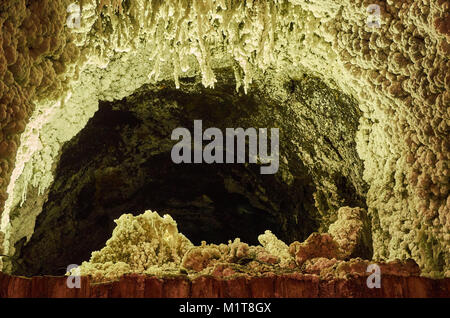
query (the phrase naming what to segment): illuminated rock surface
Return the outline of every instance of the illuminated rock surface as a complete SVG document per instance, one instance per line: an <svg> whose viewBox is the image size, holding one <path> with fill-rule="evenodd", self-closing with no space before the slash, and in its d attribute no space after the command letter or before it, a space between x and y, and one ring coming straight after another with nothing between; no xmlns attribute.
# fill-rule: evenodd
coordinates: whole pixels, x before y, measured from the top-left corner
<svg viewBox="0 0 450 318"><path fill-rule="evenodd" d="M362 179L363 165L356 152L354 140L358 115L357 107L349 97L328 88L318 79L306 77L302 80L286 82L285 97L269 95L264 91L255 91L251 94L236 93L234 78L226 69L218 73L218 82L214 90L204 88L199 77L181 82L178 90L169 82L147 87L120 102L102 103L99 110L78 135L64 146L55 171L55 181L44 197L35 192L28 195L28 203L13 210L14 214L32 213L40 203L42 211L38 217L33 236L23 248L16 243L16 257L24 261L15 268L15 273L23 275L60 274L57 270L73 263L78 264L89 258L91 251L100 249L111 235L115 219L125 212L138 214L150 209L163 214L170 214L178 223L180 231L198 245L203 240L218 244L239 238L248 243L257 243L258 235L269 229L288 244L295 240L303 241L314 231L327 229L328 225L335 220L339 206L365 206L364 197L367 186ZM171 162L170 154L173 143L169 137L175 127L191 127L196 118L203 118L203 127L288 127L292 134L280 134L280 166L278 174L261 176L257 165L199 164L177 165ZM312 166L306 164L313 154L315 162ZM332 114L332 108L339 108L341 112ZM358 256L372 257L370 252Z"/></svg>
<svg viewBox="0 0 450 318"><path fill-rule="evenodd" d="M105 247L92 253L90 260L68 274L88 276L99 282L115 280L126 274L149 274L164 278L184 274L191 279L207 275L223 278L229 278L245 275L251 277L267 274L280 275L298 273L312 273L328 278L345 277L349 274L372 272L369 267L372 261L356 258L346 261L347 256L357 249L362 250L361 241L348 252L347 243L336 242L330 234L313 233L302 243L295 241L289 247L269 231L259 236L259 245L253 247L237 238L227 244L207 244L203 241L200 246L195 246L182 234L178 232L176 222L168 215L162 217L156 212L146 211L145 213L134 217L127 213L116 220L117 225ZM413 260L378 263L380 275L394 275L417 276L421 273L418 266ZM343 236L346 232L344 227L336 231L344 213L340 213L341 218L333 224L335 237Z"/></svg>
<svg viewBox="0 0 450 318"><path fill-rule="evenodd" d="M381 28L367 27L367 1L351 0L229 1L225 0L152 2L142 0L130 1L83 0L81 26L78 30L66 26L68 0L1 1L0 20L0 164L1 250L10 257L2 259L4 272L25 271L21 254L37 245L36 256L40 245L32 242L45 239L60 214L46 213L44 206L52 190L60 185L53 183L63 145L83 130L99 108L99 101L117 102L150 84L148 91L155 93L156 87L179 87L183 91L183 78L199 81L218 96L231 96L234 87L256 98L256 106L272 99L255 120L241 123L284 124L288 147L281 179L287 186L297 175L313 188L305 188L306 208L288 207L299 214L284 214L289 223L314 217L296 238L285 225L289 238L303 240L314 231L334 233L329 227L337 218L338 209L346 205L367 209L374 260L415 259L424 276L441 277L450 275L450 217L449 120L450 116L449 27L450 0L400 1L375 1L381 8ZM79 225L71 225L64 215L49 243L56 250L66 228L74 243ZM348 249L356 242L368 240L357 235L361 224L349 221L352 225L345 230L353 237L347 241L338 234L334 239ZM210 103L219 113L228 107L225 102ZM100 179L110 178L115 170L108 170ZM228 79L221 75L223 68L233 75ZM278 207L278 225L281 219L283 207ZM189 107L195 107L199 100L192 99ZM296 155L300 163L292 167ZM107 230L96 242L107 237ZM40 271L40 265L28 271ZM191 93L200 96L196 87Z"/></svg>

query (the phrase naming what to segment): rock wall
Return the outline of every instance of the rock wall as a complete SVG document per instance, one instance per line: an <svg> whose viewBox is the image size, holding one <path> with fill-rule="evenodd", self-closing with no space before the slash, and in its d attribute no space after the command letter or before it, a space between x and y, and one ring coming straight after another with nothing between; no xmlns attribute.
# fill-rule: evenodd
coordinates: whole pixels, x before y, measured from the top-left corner
<svg viewBox="0 0 450 318"><path fill-rule="evenodd" d="M325 231L337 216L336 211L343 205L365 207L366 185L362 178L364 164L358 157L354 140L360 113L354 100L328 87L319 79L306 76L298 81L284 81L285 95L280 97L258 88L271 85L262 79L247 94L236 92L234 78L229 68L216 71L217 82L214 89L203 87L200 76L180 80L180 88L176 89L173 81L164 81L154 85L145 85L135 93L120 101L100 103L99 109L78 135L64 145L54 171L55 178L47 193L29 192L25 204L12 209L12 215L31 215L38 209L42 211L37 218L33 235L28 242L16 236L13 272L20 275L63 274L56 269L87 260L92 250L100 249L111 235L115 219L126 212L136 215L148 209L168 214L178 221L181 231L197 244L204 240L210 243L223 243L238 237L249 243L256 243L258 235L269 229L286 242L303 241L314 231ZM176 127L188 127L192 133L193 120L202 118L203 128L218 127L224 131L227 127L283 127L279 142L281 156L278 174L261 176L258 164L225 165L221 164L174 164L169 156L174 143L169 136ZM331 108L340 110L330 114Z"/></svg>
<svg viewBox="0 0 450 318"><path fill-rule="evenodd" d="M26 0L2 1L0 14L0 94L2 135L0 139L1 201L5 203L0 231L4 232L4 253L12 254L18 237L31 238L37 210L29 217L11 214L11 209L24 201L29 184L43 193L52 182L52 166L62 144L78 132L97 109L98 100L111 100L125 97L146 82L172 78L178 87L180 77L201 73L204 86L213 86L216 80L213 70L223 65L234 67L237 86L249 90L258 72L270 77L282 76L298 78L305 72L316 74L329 84L354 97L363 113L356 140L359 155L364 162L364 179L370 186L367 195L368 210L372 223L375 258L414 258L429 276L449 275L450 260L449 141L449 13L450 2L445 0L401 1L319 0L235 1L230 0L192 1L172 0L163 2L135 1L82 1L81 27L71 30L66 24L68 0L40 0L27 4ZM373 3L380 6L380 28L368 28L366 8ZM280 87L275 84L267 90L279 93Z"/></svg>
<svg viewBox="0 0 450 318"><path fill-rule="evenodd" d="M450 292L450 279L435 280L422 277L412 276L408 277L389 275L384 278L382 288L368 289L366 285L366 277L354 277L347 279L321 280L311 275L298 275L268 276L253 278L220 279L212 277L201 277L191 282L183 277L160 279L151 276L137 275L124 276L118 281L102 284L92 284L88 277L81 277L81 289L67 289L67 277L48 277L50 276L27 278L11 276L0 273L0 297L7 298L29 297L34 298L158 298L214 298L218 297L239 298L276 298L322 297L326 298L335 297L394 297L417 298L430 297L435 298L448 296Z"/></svg>

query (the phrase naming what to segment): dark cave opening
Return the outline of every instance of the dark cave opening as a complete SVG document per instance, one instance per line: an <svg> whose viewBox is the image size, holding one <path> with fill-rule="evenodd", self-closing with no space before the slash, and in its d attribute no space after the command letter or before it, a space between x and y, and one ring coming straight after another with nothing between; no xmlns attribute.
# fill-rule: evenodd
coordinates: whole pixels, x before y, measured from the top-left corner
<svg viewBox="0 0 450 318"><path fill-rule="evenodd" d="M161 215L170 214L177 223L179 231L188 237L194 244L206 243L224 243L238 237L244 242L254 245L258 244L258 235L269 229L279 238L288 244L294 241L303 241L312 233L319 230L323 217L317 210L317 200L328 200L317 194L317 181L327 175L326 171L319 170L313 173L301 160L294 145L301 141L309 149L310 143L302 140L308 136L308 130L293 135L280 133L280 153L285 157L280 162L280 169L275 175L261 175L259 164L174 164L169 153L176 142L171 140L171 132L178 127L186 127L193 133L193 120L202 119L205 127L216 127L224 131L227 127L260 128L281 127L289 132L294 115L281 107L265 93L244 94L237 91L227 70L224 78L214 89L204 89L198 80L184 80L182 89L175 89L171 82L143 87L140 91L120 101L100 102L99 109L82 130L62 148L58 162L54 169L54 181L46 196L46 200L37 219L34 234L28 242L22 240L15 245L16 250L13 273L27 276L47 274L62 275L69 264L77 264L89 260L91 252L102 248L110 237L115 226L114 219L125 213L140 214L148 210L156 211ZM342 204L363 207L364 203L354 176L332 174L333 182L339 186ZM342 140L342 131L321 136L340 160L353 160L353 141L340 145L336 140ZM343 115L341 121L353 127L356 116L349 106L349 113ZM308 105L313 105L302 96L297 82L293 96ZM313 121L310 129L323 129ZM328 94L319 82L321 90Z"/></svg>
<svg viewBox="0 0 450 318"><path fill-rule="evenodd" d="M81 132L63 148L55 174L55 178L42 211L37 220L35 232L30 242L23 246L16 246L21 252L21 263L16 268L16 273L29 275L46 274L63 274L66 264L79 264L90 257L91 252L102 248L114 229L114 220L124 213L140 214L148 210L157 211L160 215L169 214L177 221L179 230L195 244L200 244L203 240L209 243L224 243L237 237L250 244L258 244L258 235L269 229L280 238L287 242L304 239L318 227L308 210L312 209L314 186L305 171L298 175L290 185L284 184L277 175L261 175L259 164L174 164L170 156L170 148L175 142L170 140L170 131L180 125L192 129L192 119L204 117L211 127L219 127L224 123L214 120L223 118L223 114L214 114L213 100L198 100L199 96L192 95L182 107L166 118L170 123L163 129L164 124L159 116L146 117L122 106L102 102L98 111ZM46 257L42 258L42 250L46 251ZM245 96L243 102L249 103L249 99ZM205 106L191 108L193 104ZM161 142L151 144L156 138Z"/></svg>

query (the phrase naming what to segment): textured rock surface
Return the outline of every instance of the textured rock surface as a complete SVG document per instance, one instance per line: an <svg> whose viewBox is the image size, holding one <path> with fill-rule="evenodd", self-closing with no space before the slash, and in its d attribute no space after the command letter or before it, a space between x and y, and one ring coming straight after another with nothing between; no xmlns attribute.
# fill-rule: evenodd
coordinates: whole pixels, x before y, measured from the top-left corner
<svg viewBox="0 0 450 318"><path fill-rule="evenodd" d="M369 185L367 204L372 226L375 258L414 258L430 276L450 273L449 131L450 74L448 57L450 52L448 18L450 2L446 0L402 1L320 0L262 1L230 1L222 0L190 3L186 1L169 0L162 3L139 0L129 2L84 0L81 29L70 29L65 26L68 1L62 0L2 1L0 16L0 116L1 124L0 149L1 187L0 202L6 202L0 231L5 232L4 253L14 254L14 244L22 238L29 239L33 231L35 217L40 211L27 216L11 213L23 199L29 185L44 193L52 181L52 166L62 144L79 132L96 109L98 101L124 98L150 79L156 81L173 77L176 84L181 74L201 73L203 85L212 86L216 81L214 70L220 65L234 66L238 86L242 84L248 92L253 79L261 72L270 77L280 74L297 78L304 71L320 75L327 83L356 98L362 113L356 141L359 154L364 163L364 179ZM370 2L380 5L381 28L367 27L367 6ZM277 84L269 88L275 95L281 91ZM334 187L323 182L324 191Z"/></svg>
<svg viewBox="0 0 450 318"><path fill-rule="evenodd" d="M317 276L297 274L285 275L269 275L258 277L241 277L226 279L204 276L191 281L182 276L164 279L159 279L151 276L135 275L124 276L119 281L102 284L95 284L87 277L81 277L81 289L67 289L67 277L35 277L31 279L20 277L10 276L0 273L0 297L31 297L35 298L50 297L70 297L115 298L119 297L126 298L176 298L185 297L202 298L229 297L236 298L295 297L437 297L448 297L450 293L450 279L435 280L416 276L385 275L382 280L382 288L369 289L366 285L366 277L356 275L350 276L346 279L337 279L321 280Z"/></svg>
<svg viewBox="0 0 450 318"><path fill-rule="evenodd" d="M229 69L216 72L218 81L214 90L203 88L200 77L180 80L180 89L175 89L173 82L164 82L160 85L150 85L122 101L102 104L99 110L78 135L64 146L55 173L55 179L47 194L29 193L24 205L12 210L15 220L22 220L42 206L33 235L25 245L22 231L17 232L15 258L24 262L13 264L15 273L23 275L62 274L58 269L88 259L91 251L100 249L111 235L115 220L124 212L138 214L148 209L169 214L177 220L180 231L198 245L202 240L218 244L239 237L245 242L255 244L259 234L269 229L287 243L297 240L302 241L315 231L324 231L337 217L336 211L341 205L363 206L366 186L362 178L362 163L358 158L354 141L358 116L357 105L348 97L327 87L319 79L306 76L301 80L285 82L285 96L276 96L256 87L246 95L235 91L235 80ZM170 153L174 143L169 137L175 127L192 127L194 119L202 118L204 129L208 127L282 127L280 138L280 172L273 176L260 176L258 165L221 165L196 164L177 165L172 163ZM326 115L334 108L340 110L332 115ZM261 87L270 85L262 80ZM306 163L313 159L314 166Z"/></svg>
<svg viewBox="0 0 450 318"><path fill-rule="evenodd" d="M296 263L300 266L309 259L316 258L338 259L342 259L339 249L338 245L329 234L325 234L313 233L304 243L295 242L290 245L289 251L295 258Z"/></svg>
<svg viewBox="0 0 450 318"><path fill-rule="evenodd" d="M36 119L38 110L35 106L39 101L59 99L75 70L73 63L79 56L79 50L73 42L73 37L64 27L68 1L49 1L43 0L26 4L26 1L2 1L0 15L0 165L1 169L0 190L0 212L4 210L5 201L8 196L6 191L11 179L13 168L23 165L22 158L16 159L16 153L21 142L21 136L32 114ZM8 224L8 217L1 212L2 216L0 230L4 232ZM3 245L8 246L8 233Z"/></svg>
<svg viewBox="0 0 450 318"><path fill-rule="evenodd" d="M134 218L131 214L123 214L120 218L116 220L117 225L113 232L112 237L106 242L106 246L100 251L93 252L89 263L83 263L79 274L84 275L91 273L98 280L110 280L132 272L153 274L177 272L183 257L193 246L192 244L185 236L178 232L176 222L168 215L161 217L155 212L148 211Z"/></svg>
<svg viewBox="0 0 450 318"><path fill-rule="evenodd" d="M371 235L370 222L364 209L358 208L342 207L337 212L338 216L336 221L329 227L328 232L338 245L340 255L345 258L357 256L370 259L372 254L372 239Z"/></svg>
<svg viewBox="0 0 450 318"><path fill-rule="evenodd" d="M228 244L207 244L203 240L199 246L194 246L183 234L179 233L176 222L168 215L162 217L156 212L147 211L139 216L125 214L115 221L117 225L105 247L98 251L93 252L89 260L67 274L87 276L93 277L98 283L118 279L126 274L149 274L165 277L182 273L187 274L190 279L205 275L212 275L218 277L232 277L243 275L257 276L269 273L279 274L308 271L311 267L320 274L342 277L342 268L349 269L343 274L354 272L364 273L364 268L369 268L371 261L358 258L348 261L342 261L356 250L364 250L361 241L350 245L337 243L330 234L313 233L302 243L295 241L289 247L268 230L263 234L258 236L259 245L255 246L243 242L238 238L228 241ZM421 270L412 259L406 262L384 263L379 265L383 270L393 267L398 270L393 274L419 275ZM335 230L335 236L344 233L345 228L339 231ZM332 226L340 223L338 219ZM382 273L392 273L388 270Z"/></svg>

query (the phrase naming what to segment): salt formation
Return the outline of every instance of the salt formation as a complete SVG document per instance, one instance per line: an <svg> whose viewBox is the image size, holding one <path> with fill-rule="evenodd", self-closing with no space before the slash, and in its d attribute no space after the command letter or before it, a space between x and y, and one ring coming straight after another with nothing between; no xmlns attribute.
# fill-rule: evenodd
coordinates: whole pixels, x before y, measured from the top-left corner
<svg viewBox="0 0 450 318"><path fill-rule="evenodd" d="M215 82L214 69L225 64L234 66L237 85L248 91L257 74L298 76L305 71L319 75L328 83L357 98L363 113L356 142L360 156L365 162L364 178L370 186L367 196L368 215L372 222L374 256L378 259L414 258L429 276L450 275L449 119L450 111L449 32L448 28L450 0L399 1L317 0L232 1L228 0L187 1L183 0L151 1L110 1L82 0L81 28L72 30L66 26L68 0L3 1L0 16L0 119L2 128L0 138L0 206L4 207L0 231L5 232L4 253L13 254L15 243L24 237L30 239L38 210L31 215L10 215L11 208L21 204L30 185L44 192L52 180L51 168L61 145L79 131L96 110L98 99L111 100L123 97L145 83L172 77L177 84L180 76L201 72L205 86L213 86ZM366 24L368 4L380 5L381 28L371 28Z"/></svg>
<svg viewBox="0 0 450 318"><path fill-rule="evenodd" d="M134 217L130 214L125 214L115 221L117 225L113 232L112 237L106 242L106 246L99 251L93 252L89 262L84 262L79 269L79 275L91 275L95 278L100 280L115 279L127 273L168 274L177 272L183 256L193 245L185 236L178 232L176 222L168 215L161 217L155 212L148 211L143 214Z"/></svg>
<svg viewBox="0 0 450 318"><path fill-rule="evenodd" d="M237 238L233 241L229 241L228 244L207 244L203 241L201 246L195 247L188 251L184 257L181 265L181 269L195 275L203 274L210 274L220 276L229 276L240 272L242 273L255 274L276 269L281 270L294 267L294 259L289 253L289 247L268 230L258 238L262 246L250 246L246 243L242 242Z"/></svg>
<svg viewBox="0 0 450 318"><path fill-rule="evenodd" d="M360 208L341 207L338 211L338 220L329 227L328 231L339 246L340 254L345 258L350 257L355 252L358 247L364 246L369 248L371 247L370 236L370 231L368 228L368 222L366 216L366 212Z"/></svg>
<svg viewBox="0 0 450 318"><path fill-rule="evenodd" d="M329 227L328 232L323 234L317 233L311 234L304 243L295 242L290 245L289 249L289 253L294 256L296 263L300 266L309 260L314 259L319 259L319 265L321 263L320 259L328 260L325 262L329 264L329 260L346 260L355 255L370 257L365 250L370 249L370 234L364 209L358 208L343 207L338 210L338 219Z"/></svg>
<svg viewBox="0 0 450 318"><path fill-rule="evenodd" d="M200 246L194 246L185 236L178 232L176 222L168 215L161 217L155 212L148 211L135 217L129 214L124 214L116 221L117 225L103 250L93 252L89 262L85 262L78 268L71 271L73 275L91 276L95 281L102 282L118 279L125 274L148 274L163 277L178 274L186 274L192 279L205 274L223 278L240 276L257 276L269 273L281 274L294 271L323 276L344 277L348 274L358 274L365 273L367 268L373 261L359 259L345 260L361 242L349 245L348 241L356 242L356 236L345 241L336 242L330 234L313 233L304 243L293 242L289 247L268 230L258 238L261 245L251 246L237 238L227 244L207 244L204 240ZM417 275L421 272L413 260L401 262L380 263L384 274L409 275ZM348 233L348 227L353 228L351 223L346 227L341 227L343 221L349 214L355 216L358 210L345 207L340 214L342 218L333 224L335 237L342 238Z"/></svg>
<svg viewBox="0 0 450 318"><path fill-rule="evenodd" d="M113 232L112 237L106 242L106 246L99 251L93 252L89 262L83 262L81 266L73 271L80 275L90 275L97 281L104 281L117 279L126 274L136 273L163 276L185 272L192 274L211 274L218 271L223 275L236 273L236 266L243 271L243 265L255 259L257 266L250 266L248 271L261 271L260 263L271 265L278 264L282 267L288 267L293 260L289 254L287 245L278 239L269 231L259 237L265 246L251 246L242 242L238 238L226 244L214 245L203 242L201 246L195 246L182 234L178 232L176 222L168 215L162 217L156 212L146 211L145 213L134 217L130 214L125 214L115 221L117 225ZM276 250L277 245L282 250Z"/></svg>
<svg viewBox="0 0 450 318"><path fill-rule="evenodd" d="M321 257L308 260L304 263L303 270L304 273L318 275L323 279L332 278L345 278L354 275L364 275L371 264L375 264L372 261L364 260L357 258L346 261ZM401 261L395 260L389 262L378 262L377 265L380 269L380 274L385 275L412 276L420 275L420 270L418 265L412 260Z"/></svg>
<svg viewBox="0 0 450 318"><path fill-rule="evenodd" d="M329 234L312 233L305 242L301 243L297 242L292 243L289 250L291 254L295 256L296 263L300 266L304 263L309 259L319 258L334 259L344 259L340 253L338 245Z"/></svg>
<svg viewBox="0 0 450 318"><path fill-rule="evenodd" d="M280 265L283 266L289 264L292 258L289 252L289 247L282 241L277 238L271 231L267 230L265 233L259 236L258 240L261 244L270 254L275 255L280 258Z"/></svg>

